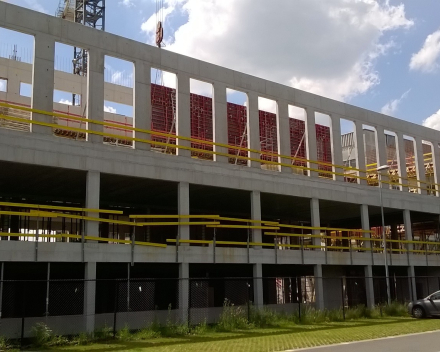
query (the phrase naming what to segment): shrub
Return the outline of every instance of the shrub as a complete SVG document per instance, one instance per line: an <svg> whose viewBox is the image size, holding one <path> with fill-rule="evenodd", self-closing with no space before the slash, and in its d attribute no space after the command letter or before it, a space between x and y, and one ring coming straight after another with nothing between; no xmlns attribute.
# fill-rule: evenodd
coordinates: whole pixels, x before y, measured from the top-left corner
<svg viewBox="0 0 440 352"><path fill-rule="evenodd" d="M247 319L247 312L243 308L239 306L235 306L226 298L223 305L223 310L220 316L218 321L217 328L222 331L230 331L238 329L244 329L249 327Z"/></svg>
<svg viewBox="0 0 440 352"><path fill-rule="evenodd" d="M39 322L33 326L31 330L33 336L32 341L33 345L38 347L47 346L53 337L53 333L52 331L45 323Z"/></svg>
<svg viewBox="0 0 440 352"><path fill-rule="evenodd" d="M389 305L385 305L383 309L384 315L388 316L397 317L401 317L406 316L408 315L407 308L405 305L394 301Z"/></svg>

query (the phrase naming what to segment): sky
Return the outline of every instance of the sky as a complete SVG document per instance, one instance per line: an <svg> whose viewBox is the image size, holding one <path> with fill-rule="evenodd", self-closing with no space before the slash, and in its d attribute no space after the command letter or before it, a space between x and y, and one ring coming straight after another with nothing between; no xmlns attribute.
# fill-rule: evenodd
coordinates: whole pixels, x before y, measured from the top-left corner
<svg viewBox="0 0 440 352"><path fill-rule="evenodd" d="M440 0L214 0L106 0L106 31L144 43L154 44L157 18L164 18L164 50L169 50L351 104L440 130ZM108 59L105 64L108 81L129 82L133 73L131 65ZM27 55L26 46L32 53L32 42L0 30L0 55L9 50L12 43L19 44L23 58ZM11 3L54 15L60 0L6 0ZM57 49L58 64L70 68L69 63L71 50ZM260 108L269 110L273 108L269 102L261 101ZM239 103L242 95L229 94L230 99ZM197 91L206 92L205 87L193 85ZM157 14L156 9L162 5L162 10ZM171 77L164 76L168 85Z"/></svg>

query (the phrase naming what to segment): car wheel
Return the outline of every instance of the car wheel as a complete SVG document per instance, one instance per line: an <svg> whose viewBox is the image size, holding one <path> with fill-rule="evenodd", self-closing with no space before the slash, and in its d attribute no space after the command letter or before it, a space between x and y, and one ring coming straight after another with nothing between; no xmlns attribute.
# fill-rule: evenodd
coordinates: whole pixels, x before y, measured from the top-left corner
<svg viewBox="0 0 440 352"><path fill-rule="evenodd" d="M412 313L412 314L415 318L420 319L424 317L425 315L425 313L422 307L418 306L417 306L413 308Z"/></svg>

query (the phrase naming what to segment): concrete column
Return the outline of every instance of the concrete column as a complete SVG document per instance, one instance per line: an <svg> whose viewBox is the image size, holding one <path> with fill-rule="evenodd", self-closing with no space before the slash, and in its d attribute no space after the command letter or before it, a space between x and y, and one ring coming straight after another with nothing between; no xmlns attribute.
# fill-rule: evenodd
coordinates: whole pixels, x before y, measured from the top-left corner
<svg viewBox="0 0 440 352"><path fill-rule="evenodd" d="M280 99L277 103L278 107L277 112L277 119L278 141L278 150L280 155L291 156L290 133L290 120L288 110L288 102ZM280 162L283 164L291 165L293 160L286 158L281 158ZM285 166L281 166L281 172L292 173L292 168Z"/></svg>
<svg viewBox="0 0 440 352"><path fill-rule="evenodd" d="M377 167L384 166L382 165L387 165L386 143L385 136L384 128L381 126L376 126L376 137L377 159ZM388 177L383 177L383 181L384 180L388 181ZM386 172L381 172L385 175L386 175Z"/></svg>
<svg viewBox="0 0 440 352"><path fill-rule="evenodd" d="M41 33L37 33L35 36L34 51L34 61L32 75L33 79L32 84L32 90L31 107L34 109L41 110L49 112L53 112L54 68L55 42L54 37ZM33 120L45 123L53 123L53 117L47 115L32 113L32 120ZM32 132L44 134L52 134L52 128L39 125L32 125Z"/></svg>
<svg viewBox="0 0 440 352"><path fill-rule="evenodd" d="M369 212L368 205L364 204L361 204L360 208L361 212L361 218L362 230L369 231L370 231ZM365 241L363 245L364 248L372 248L374 244L370 241ZM363 233L363 237L366 237L371 238L371 233Z"/></svg>
<svg viewBox="0 0 440 352"><path fill-rule="evenodd" d="M438 142L431 142L432 148L432 156L434 171L434 177L435 183L439 184L440 182L440 156L439 152L440 150L438 146ZM435 189L436 187L437 193L436 191L436 196L440 196L440 187L436 185Z"/></svg>
<svg viewBox="0 0 440 352"><path fill-rule="evenodd" d="M366 173L365 148L364 139L363 126L362 121L354 121L355 127L355 134L356 148L357 156L356 154L357 160L357 168L363 171L358 172L360 177L366 177ZM363 179L358 179L358 183L361 184L366 185L367 181Z"/></svg>
<svg viewBox="0 0 440 352"><path fill-rule="evenodd" d="M88 171L86 178L86 208L93 209L100 209L100 172L96 171ZM85 234L87 236L99 236L99 222L95 221L86 221ZM99 218L99 213L93 212L89 212L85 215L94 218Z"/></svg>
<svg viewBox="0 0 440 352"><path fill-rule="evenodd" d="M252 220L261 220L261 196L260 191L252 191L251 194L251 216ZM261 243L262 241L262 230L260 229L253 229L252 232L252 241L255 242ZM261 246L256 246L253 248L260 249L261 249ZM254 223L254 225L258 225L258 223Z"/></svg>
<svg viewBox="0 0 440 352"><path fill-rule="evenodd" d="M96 121L104 121L104 53L97 49L91 49L88 53L87 93L87 118ZM103 136L89 133L88 136L88 140L93 143L102 144L103 142ZM89 123L87 127L89 130L103 133L103 126L98 124Z"/></svg>
<svg viewBox="0 0 440 352"><path fill-rule="evenodd" d="M414 266L409 266L408 269L409 286L410 292L410 296L412 300L415 300L422 297L417 297L416 284L415 274L415 270Z"/></svg>
<svg viewBox="0 0 440 352"><path fill-rule="evenodd" d="M215 82L213 86L214 105L213 112L213 128L214 142L228 145L228 130L227 107L227 100L226 87L223 83ZM228 157L218 155L214 155L214 161L222 163L228 163ZM214 151L221 153L228 153L228 148L214 146Z"/></svg>
<svg viewBox="0 0 440 352"><path fill-rule="evenodd" d="M310 199L311 217L311 226L314 227L320 227L320 216L319 203L319 199L315 198ZM314 245L319 246L321 245L321 238L317 237L312 239L314 240L313 241ZM316 230L312 230L312 234L315 235L320 235L321 231L317 229ZM319 250L321 249L317 249L315 250Z"/></svg>
<svg viewBox="0 0 440 352"><path fill-rule="evenodd" d="M322 265L320 264L316 264L318 265L314 265L315 291L315 297L316 309L321 310L325 309L324 302L324 297L323 280Z"/></svg>
<svg viewBox="0 0 440 352"><path fill-rule="evenodd" d="M248 100L248 119L247 123L248 135L248 148L259 151L261 150L259 123L258 93L253 92L247 92ZM260 160L260 152L250 152L249 154L251 158L255 159ZM249 161L251 167L261 168L261 163L258 161Z"/></svg>
<svg viewBox="0 0 440 352"><path fill-rule="evenodd" d="M373 274L371 265L368 265L364 267L365 277L365 284L366 292L367 306L368 308L373 309L375 305L374 286Z"/></svg>
<svg viewBox="0 0 440 352"><path fill-rule="evenodd" d="M417 178L419 182L418 183L419 187L424 188L423 190L419 188L418 193L423 194L427 194L426 187L427 189L427 184L425 183L426 179L425 165L424 160L423 150L422 139L419 137L415 137L414 150L415 148L415 162L417 170Z"/></svg>
<svg viewBox="0 0 440 352"><path fill-rule="evenodd" d="M333 164L341 166L343 164L342 155L341 133L340 116L334 114L331 117L331 127L332 149L332 158ZM334 180L344 182L344 176L337 175L333 175ZM339 173L344 173L344 169L338 168L333 167L333 171Z"/></svg>
<svg viewBox="0 0 440 352"><path fill-rule="evenodd" d="M404 209L403 212L403 216L405 232L405 240L409 240L411 241L413 240L412 231L412 225L411 221L410 210L406 209ZM407 244L408 247L406 248L409 250L413 250L413 244ZM412 256L412 252L408 255L411 257Z"/></svg>
<svg viewBox="0 0 440 352"><path fill-rule="evenodd" d="M190 107L190 77L185 73L179 72L177 79L177 110L176 129L176 133L178 136L187 137L187 138L191 137L191 130ZM191 157L191 151L186 149L182 149L178 148L177 151L177 155ZM191 143L187 140L177 139L177 145L186 147L190 147Z"/></svg>
<svg viewBox="0 0 440 352"><path fill-rule="evenodd" d="M190 288L189 281L189 263L179 263L179 290L178 294L179 300L179 311L180 319L181 323L186 323L188 318L189 300L189 292Z"/></svg>
<svg viewBox="0 0 440 352"><path fill-rule="evenodd" d="M397 132L397 147L398 151L399 167L400 183L404 185L407 185L407 177L406 160L405 143L402 132ZM401 186L401 190L405 192L408 192L408 188L403 186Z"/></svg>
<svg viewBox="0 0 440 352"><path fill-rule="evenodd" d="M20 100L20 78L17 72L12 74L10 73L8 76L7 81L7 85L6 100L8 101L15 102L19 102Z"/></svg>
<svg viewBox="0 0 440 352"><path fill-rule="evenodd" d="M133 97L134 117L134 127L145 130L151 130L151 65L145 62L139 60L135 62L134 72L135 77ZM151 145L146 143L138 142L134 142L135 149L147 150L151 150ZM146 133L136 132L134 134L135 138L146 140L150 140L150 135Z"/></svg>
<svg viewBox="0 0 440 352"><path fill-rule="evenodd" d="M85 262L85 274L84 297L84 308L85 328L87 333L92 334L95 330L95 317L96 283L96 262Z"/></svg>
<svg viewBox="0 0 440 352"><path fill-rule="evenodd" d="M264 303L263 298L263 282L262 278L263 276L262 269L262 265L261 263L253 264L254 289L254 306L257 308L263 308Z"/></svg>
<svg viewBox="0 0 440 352"><path fill-rule="evenodd" d="M310 108L305 108L306 114L305 130L307 143L306 142L307 155L307 159L313 161L317 161L317 145L316 136L315 115L315 111ZM308 162L308 167L314 169L318 169L318 164L312 162ZM313 177L317 177L319 176L318 172L313 171L309 171L309 176Z"/></svg>
<svg viewBox="0 0 440 352"><path fill-rule="evenodd" d="M178 185L178 215L189 215L190 213L189 185L189 183L185 182L180 182ZM179 239L184 240L190 240L190 225L179 225ZM190 220L187 218L181 218L180 221L183 222L187 222ZM188 245L186 244L179 244L182 245Z"/></svg>

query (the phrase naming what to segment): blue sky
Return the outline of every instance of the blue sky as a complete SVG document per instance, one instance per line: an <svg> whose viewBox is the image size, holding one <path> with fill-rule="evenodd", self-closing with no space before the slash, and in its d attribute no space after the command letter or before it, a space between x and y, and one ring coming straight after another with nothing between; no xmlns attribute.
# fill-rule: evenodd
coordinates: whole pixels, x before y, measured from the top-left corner
<svg viewBox="0 0 440 352"><path fill-rule="evenodd" d="M270 2L261 0L163 0L164 10L160 13L165 19L165 50L170 50L329 97L420 124L427 119L426 125L440 130L440 0L391 0L387 1L363 0L281 0ZM142 42L152 43L154 26L156 21L156 0L107 0L106 17L106 31ZM55 13L60 0L7 0L11 3L51 14ZM23 48L23 57L27 56L25 48L32 51L32 39L24 40L21 36L7 35L0 31L0 56L14 43ZM110 71L109 80L115 73L129 81L132 67L116 62L106 61L106 69ZM57 55L69 61L70 50L60 50Z"/></svg>

